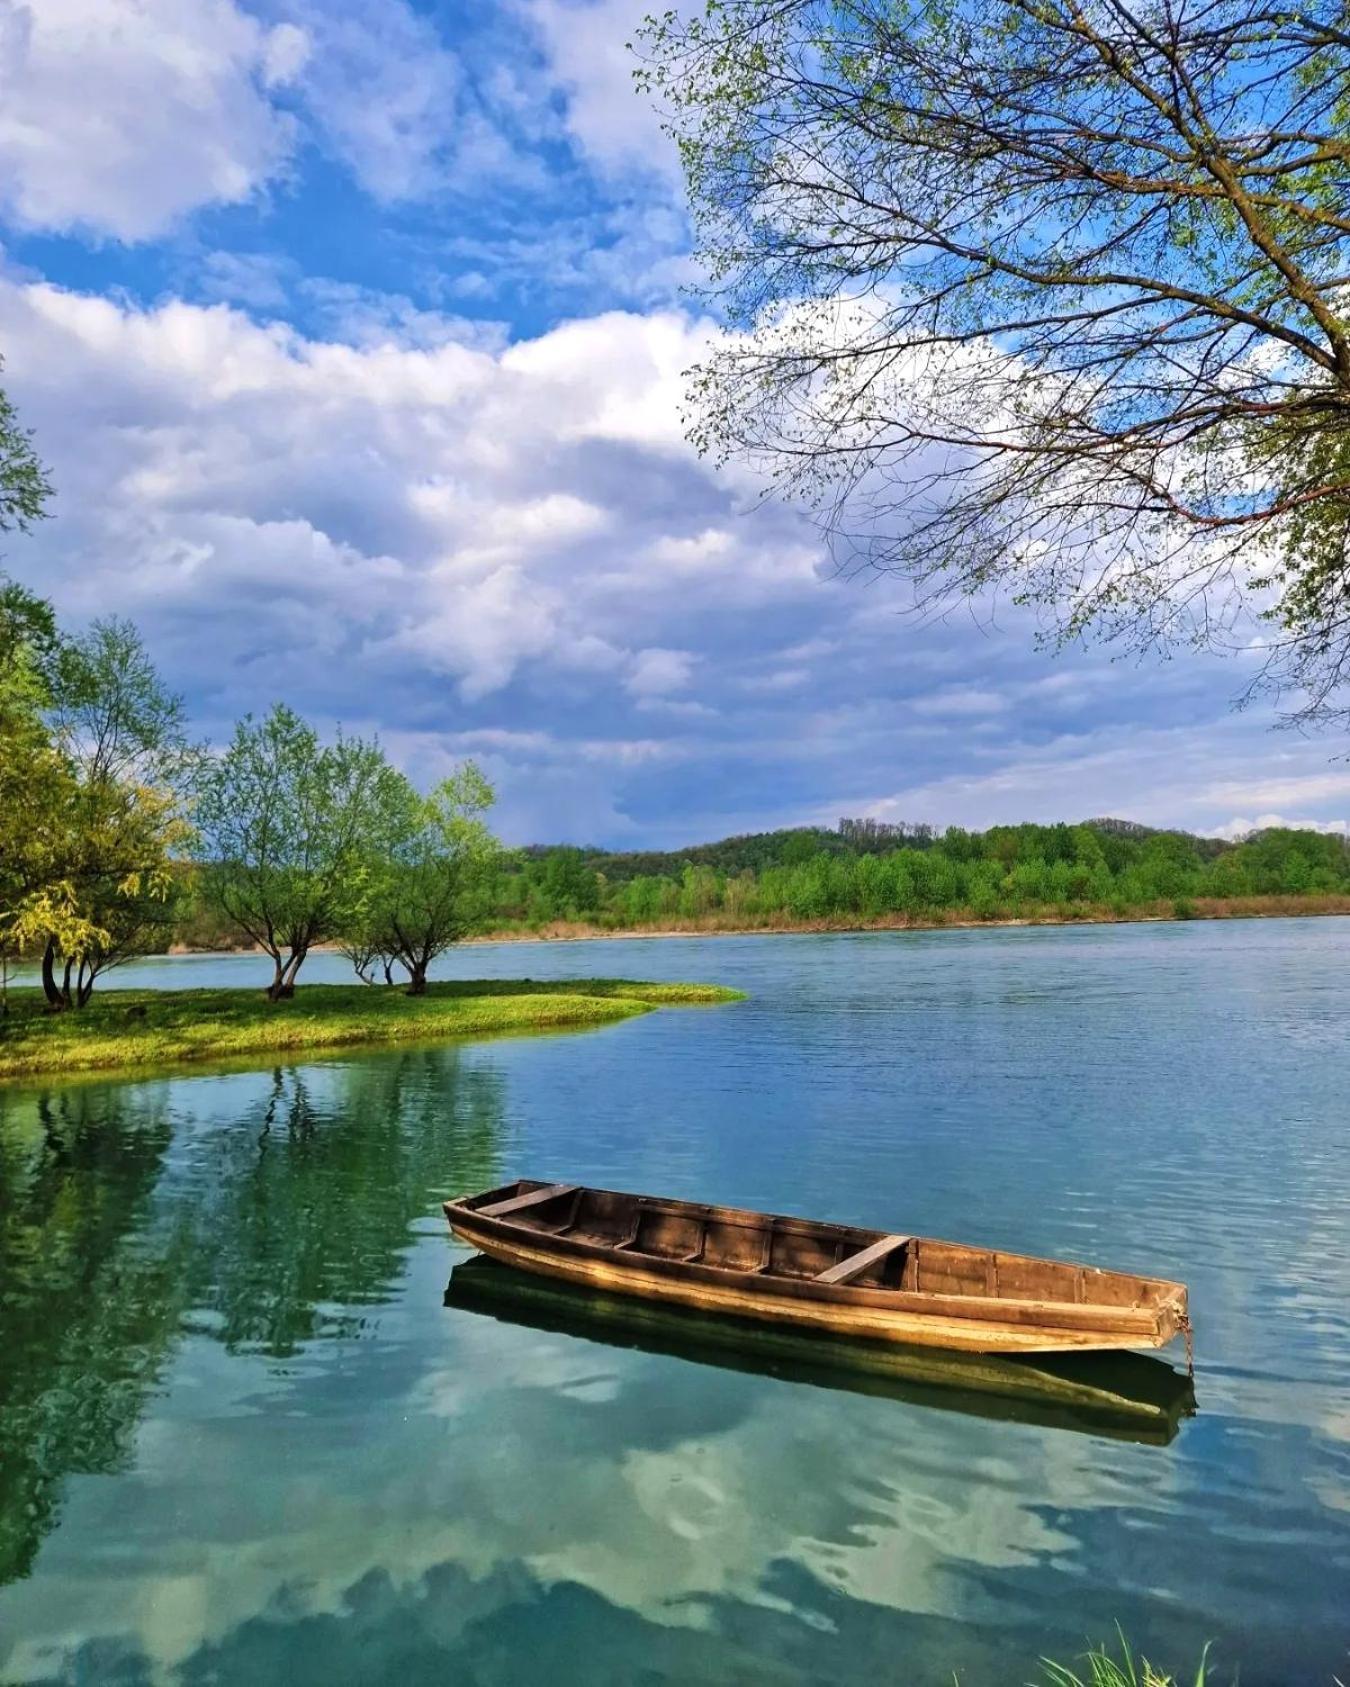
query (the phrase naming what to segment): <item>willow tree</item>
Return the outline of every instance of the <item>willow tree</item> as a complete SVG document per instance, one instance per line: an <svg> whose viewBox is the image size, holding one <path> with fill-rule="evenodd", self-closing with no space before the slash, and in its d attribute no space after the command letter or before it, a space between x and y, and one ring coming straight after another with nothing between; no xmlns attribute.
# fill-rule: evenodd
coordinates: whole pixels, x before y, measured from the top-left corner
<svg viewBox="0 0 1350 1687"><path fill-rule="evenodd" d="M430 963L482 923L489 910L502 851L483 819L495 800L493 789L475 764L468 762L424 796L407 785L402 823L383 858L372 863L371 892L364 928L371 953L401 964L409 976L408 995L425 994Z"/></svg>
<svg viewBox="0 0 1350 1687"><path fill-rule="evenodd" d="M1350 651L1350 28L1343 0L1281 8L1240 0L791 0L713 0L699 17L668 13L646 26L640 77L666 108L684 163L710 293L735 330L694 375L692 433L705 450L748 456L818 507L843 567L872 565L907 577L921 606L1002 588L1045 611L1061 636L1095 630L1144 644L1180 638L1227 643L1251 609L1264 617L1270 681L1300 687L1305 713L1333 713Z"/></svg>
<svg viewBox="0 0 1350 1687"><path fill-rule="evenodd" d="M204 893L232 923L271 957L274 971L267 995L274 1001L293 995L300 968L315 944L339 936L363 916L370 892L370 870L401 823L404 804L403 777L391 768L378 744L342 735L326 746L308 723L282 704L261 721L245 717L223 753L203 765L195 811Z"/></svg>

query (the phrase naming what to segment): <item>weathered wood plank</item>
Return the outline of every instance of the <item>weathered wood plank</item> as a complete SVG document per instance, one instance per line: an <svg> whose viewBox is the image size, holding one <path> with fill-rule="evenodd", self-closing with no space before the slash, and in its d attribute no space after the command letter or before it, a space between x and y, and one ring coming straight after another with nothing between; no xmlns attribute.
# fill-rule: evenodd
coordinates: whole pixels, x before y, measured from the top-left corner
<svg viewBox="0 0 1350 1687"><path fill-rule="evenodd" d="M579 1186L561 1184L555 1184L475 1210L485 1216L501 1218L547 1202L564 1195L575 1193Z"/></svg>
<svg viewBox="0 0 1350 1687"><path fill-rule="evenodd" d="M912 1239L908 1236L889 1235L816 1275L813 1281L824 1284L841 1284L849 1282L878 1261L904 1246Z"/></svg>

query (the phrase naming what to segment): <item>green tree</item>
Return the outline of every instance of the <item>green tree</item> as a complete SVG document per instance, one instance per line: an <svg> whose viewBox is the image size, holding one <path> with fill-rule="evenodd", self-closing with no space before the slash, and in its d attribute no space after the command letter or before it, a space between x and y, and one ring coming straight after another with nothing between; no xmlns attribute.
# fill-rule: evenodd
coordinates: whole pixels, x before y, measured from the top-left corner
<svg viewBox="0 0 1350 1687"><path fill-rule="evenodd" d="M0 660L0 1008L4 1007L9 965L13 958L28 948L45 946L52 938L77 951L97 935L78 907L75 890L67 874L79 790L74 772L54 740L41 712L47 693L26 647L18 642Z"/></svg>
<svg viewBox="0 0 1350 1687"><path fill-rule="evenodd" d="M1086 8L1070 0L709 0L700 15L668 9L645 26L640 79L657 95L680 145L709 295L736 327L693 378L693 438L706 449L751 457L822 511L844 564L870 563L910 578L923 606L1001 585L1051 612L1066 637L1090 625L1137 643L1227 639L1240 598L1250 592L1275 625L1267 679L1300 688L1311 714L1331 712L1350 654L1350 125L1350 65L1343 0L1256 11L1244 0Z"/></svg>
<svg viewBox="0 0 1350 1687"><path fill-rule="evenodd" d="M0 670L14 662L22 650L45 691L49 692L60 644L55 614L50 602L30 592L18 583L0 575Z"/></svg>
<svg viewBox="0 0 1350 1687"><path fill-rule="evenodd" d="M560 847L549 850L544 857L538 879L538 886L544 918L563 919L585 917L598 909L600 898L599 884L595 871L588 865L581 850L573 847Z"/></svg>
<svg viewBox="0 0 1350 1687"><path fill-rule="evenodd" d="M429 964L488 916L502 851L483 819L495 800L492 788L474 763L466 763L425 797L418 794L405 779L398 794L391 792L392 826L386 830L387 853L370 862L370 896L357 928L368 935L373 954L397 960L409 974L408 995L425 994Z"/></svg>
<svg viewBox="0 0 1350 1687"><path fill-rule="evenodd" d="M85 1005L100 973L168 945L180 908L180 877L174 869L190 842L185 800L196 755L188 741L182 700L162 682L135 627L126 620L112 618L95 621L83 635L59 643L51 665L51 717L55 737L76 780L77 794L65 844L64 875L73 887L81 911L96 935L74 947L54 930L43 948L42 980L51 1008ZM56 980L56 957L64 958L61 980Z"/></svg>
<svg viewBox="0 0 1350 1687"><path fill-rule="evenodd" d="M228 749L205 764L200 777L196 809L203 892L228 919L271 957L274 971L267 993L273 1001L292 996L299 970L312 947L358 925L369 903L371 862L379 859L405 811L405 783L376 743L339 735L332 745L322 746L314 728L280 703L260 722L248 716L238 724Z"/></svg>
<svg viewBox="0 0 1350 1687"><path fill-rule="evenodd" d="M17 530L27 531L33 523L45 515L52 488L47 472L36 454L31 432L20 425L14 407L6 394L0 389L0 532Z"/></svg>

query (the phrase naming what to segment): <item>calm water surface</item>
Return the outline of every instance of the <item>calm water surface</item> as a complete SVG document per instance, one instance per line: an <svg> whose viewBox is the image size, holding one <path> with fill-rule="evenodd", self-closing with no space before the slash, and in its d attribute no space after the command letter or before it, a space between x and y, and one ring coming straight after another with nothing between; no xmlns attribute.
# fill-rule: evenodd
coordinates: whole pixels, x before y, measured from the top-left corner
<svg viewBox="0 0 1350 1687"><path fill-rule="evenodd" d="M752 1000L732 1007L665 1012L592 1033L370 1055L253 1071L0 1091L0 1681L138 1684L691 1683L1018 1683L1043 1651L1071 1652L1121 1621L1147 1651L1186 1662L1208 1638L1247 1687L1345 1679L1350 1645L1350 923L1329 920L1064 930L500 946L453 956L455 974L687 976L745 986ZM449 1273L467 1257L445 1234L439 1198L520 1175L550 1176L992 1242L1186 1278L1197 1328L1197 1414L1166 1447L908 1398L856 1394L442 1305ZM138 981L251 982L257 961L156 962Z"/></svg>

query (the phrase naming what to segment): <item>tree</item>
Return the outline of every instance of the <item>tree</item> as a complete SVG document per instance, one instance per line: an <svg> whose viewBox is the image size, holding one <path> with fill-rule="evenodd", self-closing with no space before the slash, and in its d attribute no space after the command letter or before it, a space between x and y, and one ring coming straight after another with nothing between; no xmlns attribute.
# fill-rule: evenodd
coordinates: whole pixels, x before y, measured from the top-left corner
<svg viewBox="0 0 1350 1687"><path fill-rule="evenodd" d="M239 723L227 751L207 763L201 775L196 812L204 894L273 959L274 971L267 995L274 1001L292 996L299 970L313 945L342 933L360 919L369 901L371 862L380 859L385 840L397 835L406 805L405 781L388 763L378 744L340 735L332 745L322 746L313 728L280 703L259 723L249 716Z"/></svg>
<svg viewBox="0 0 1350 1687"><path fill-rule="evenodd" d="M423 798L406 781L401 835L395 839L387 857L373 865L369 909L360 929L367 933L371 954L399 961L409 974L408 995L425 994L429 964L488 915L501 857L500 847L482 819L495 800L492 788L473 762L468 762Z"/></svg>
<svg viewBox="0 0 1350 1687"><path fill-rule="evenodd" d="M0 668L10 667L22 650L45 691L49 693L60 644L55 614L50 602L30 592L17 582L0 575Z"/></svg>
<svg viewBox="0 0 1350 1687"><path fill-rule="evenodd" d="M43 988L52 1011L86 1004L99 972L155 945L166 936L174 917L172 857L187 839L182 786L189 753L183 729L181 702L164 688L130 624L114 620L96 622L81 638L61 640L49 604L11 585L0 591L0 952L39 949Z"/></svg>
<svg viewBox="0 0 1350 1687"><path fill-rule="evenodd" d="M52 491L50 480L34 449L31 432L21 427L14 408L7 395L0 389L0 532L17 530L27 531L34 522L44 516Z"/></svg>
<svg viewBox="0 0 1350 1687"><path fill-rule="evenodd" d="M599 905L599 885L595 871L589 866L581 850L570 845L550 849L544 857L537 879L538 898L544 918L571 919L584 918L597 910Z"/></svg>
<svg viewBox="0 0 1350 1687"><path fill-rule="evenodd" d="M0 593L0 1012L7 1006L8 967L12 958L26 949L56 941L80 952L101 934L83 914L68 873L78 788L73 770L56 743L42 712L50 696L39 666L41 647L28 633L54 634L49 606L16 588Z"/></svg>
<svg viewBox="0 0 1350 1687"><path fill-rule="evenodd" d="M161 681L133 624L111 617L94 622L84 635L59 643L51 663L52 719L56 739L76 777L77 791L65 853L65 870L82 912L97 935L76 947L51 932L44 950L42 976L50 1007L85 1006L99 974L168 943L179 911L181 886L172 866L190 841L185 798L196 753L188 742L182 700ZM65 961L61 983L56 982L55 961L59 952Z"/></svg>
<svg viewBox="0 0 1350 1687"><path fill-rule="evenodd" d="M1267 683L1301 687L1305 715L1345 714L1336 690L1350 667L1350 40L1342 0L1279 9L1247 0L1084 7L1079 0L711 0L701 18L668 13L646 25L643 81L664 104L683 159L711 295L740 332L694 374L692 435L705 450L749 455L814 502L829 526L842 567L869 564L905 575L923 607L1001 587L1048 613L1061 637L1093 629L1144 645L1180 639L1228 643L1246 604L1269 618Z"/></svg>
<svg viewBox="0 0 1350 1687"><path fill-rule="evenodd" d="M61 876L63 839L68 835L76 793L74 775L54 745L41 714L43 688L26 653L17 649L8 661L0 660L0 1009L4 1008L9 963L18 953L57 932L66 943L86 942L94 935L73 910L73 889Z"/></svg>

